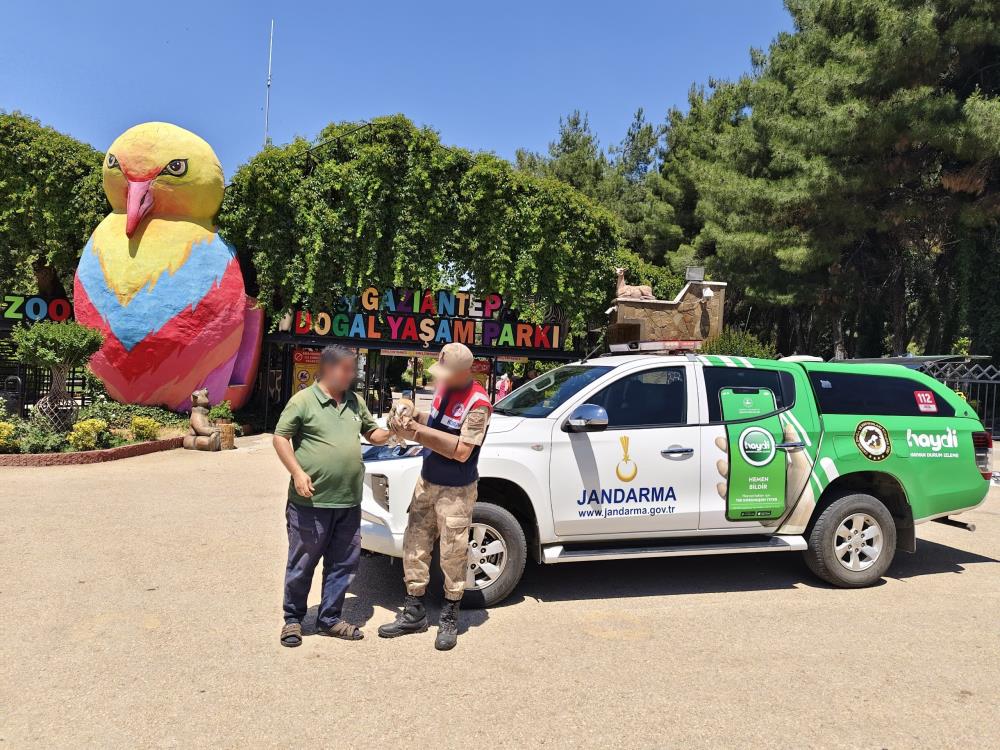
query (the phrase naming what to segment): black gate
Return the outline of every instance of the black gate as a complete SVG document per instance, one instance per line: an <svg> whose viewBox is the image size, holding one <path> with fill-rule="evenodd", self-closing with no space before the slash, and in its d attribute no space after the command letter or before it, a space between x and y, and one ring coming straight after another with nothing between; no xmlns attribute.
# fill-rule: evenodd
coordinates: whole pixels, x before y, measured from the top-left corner
<svg viewBox="0 0 1000 750"><path fill-rule="evenodd" d="M938 361L924 364L920 369L928 375L940 381L952 389L964 395L970 406L974 408L986 429L996 436L1000 434L1000 368L991 364L984 364L971 361Z"/></svg>

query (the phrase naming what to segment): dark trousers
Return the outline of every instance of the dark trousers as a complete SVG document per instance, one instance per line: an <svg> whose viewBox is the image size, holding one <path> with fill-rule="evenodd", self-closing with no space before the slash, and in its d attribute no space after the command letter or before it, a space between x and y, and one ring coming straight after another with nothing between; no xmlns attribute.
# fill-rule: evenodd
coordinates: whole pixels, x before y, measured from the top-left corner
<svg viewBox="0 0 1000 750"><path fill-rule="evenodd" d="M322 558L323 564L322 596L316 625L327 628L339 621L346 594L356 572L360 556L360 506L345 508L315 508L287 502L286 517L289 546L285 576L283 609L285 622L301 622L307 613L307 599L316 566Z"/></svg>

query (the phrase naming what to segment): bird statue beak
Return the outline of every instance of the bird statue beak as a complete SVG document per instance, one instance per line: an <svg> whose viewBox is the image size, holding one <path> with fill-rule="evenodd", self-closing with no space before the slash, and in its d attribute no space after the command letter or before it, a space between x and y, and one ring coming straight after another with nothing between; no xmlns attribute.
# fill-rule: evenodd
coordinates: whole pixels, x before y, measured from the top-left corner
<svg viewBox="0 0 1000 750"><path fill-rule="evenodd" d="M151 190L153 179L146 180L129 180L127 184L126 223L126 236L131 237L141 221L149 212L153 205L153 196Z"/></svg>

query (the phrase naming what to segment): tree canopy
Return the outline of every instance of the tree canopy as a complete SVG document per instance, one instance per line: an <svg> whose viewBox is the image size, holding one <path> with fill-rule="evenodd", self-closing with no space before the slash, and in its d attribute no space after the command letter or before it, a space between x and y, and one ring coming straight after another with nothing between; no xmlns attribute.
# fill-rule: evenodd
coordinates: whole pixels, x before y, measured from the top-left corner
<svg viewBox="0 0 1000 750"><path fill-rule="evenodd" d="M575 188L609 211L615 218L625 246L631 252L627 264L634 278L640 277L652 285L659 297L672 297L680 288L684 261L667 254L677 249L682 235L676 223L675 209L665 197L668 187L659 170L659 147L665 128L648 123L641 108L636 111L622 142L604 151L589 127L587 116L576 110L560 120L558 138L549 145L548 153L544 155L522 150L516 153L516 165L520 171L561 181Z"/></svg>
<svg viewBox="0 0 1000 750"><path fill-rule="evenodd" d="M0 277L11 291L31 291L34 286L45 297L63 296L75 270L77 260L92 231L109 210L101 184L101 167L103 154L88 145L41 124L23 114L0 112Z"/></svg>
<svg viewBox="0 0 1000 750"><path fill-rule="evenodd" d="M669 194L690 244L717 276L733 282L733 310L745 315L753 305L752 326L785 350L861 356L917 351L947 352L958 337L971 332L974 351L1000 351L1000 304L995 302L998 256L1000 121L1000 8L994 3L956 0L788 0L796 30L778 36L767 53L754 52L754 73L739 82L716 84L709 95L695 94L688 114L672 113L663 176L676 190Z"/></svg>
<svg viewBox="0 0 1000 750"><path fill-rule="evenodd" d="M342 295L361 286L415 285L488 289L501 292L529 318L540 318L555 311L566 317L573 332L582 333L608 300L613 282L612 268L622 255L618 225L611 214L563 182L517 171L499 157L443 146L433 129L416 127L401 114L364 123L329 124L313 143L302 139L281 147L268 147L238 170L227 192L219 220L222 233L253 261L261 300L275 313L297 307L321 309L335 305Z"/></svg>

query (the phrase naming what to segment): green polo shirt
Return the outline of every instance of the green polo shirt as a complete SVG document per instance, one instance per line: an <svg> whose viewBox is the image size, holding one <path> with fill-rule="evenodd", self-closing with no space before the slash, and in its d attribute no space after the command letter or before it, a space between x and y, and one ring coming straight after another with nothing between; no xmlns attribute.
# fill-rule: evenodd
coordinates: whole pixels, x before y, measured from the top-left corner
<svg viewBox="0 0 1000 750"><path fill-rule="evenodd" d="M301 467L311 478L315 491L311 498L305 498L296 493L293 481L289 483L288 500L296 504L323 508L356 506L361 502L364 468L361 456L360 437L379 427L364 403L354 392L347 392L343 402L339 404L324 393L317 384L298 392L288 402L278 420L274 433L291 439L296 459Z"/></svg>

